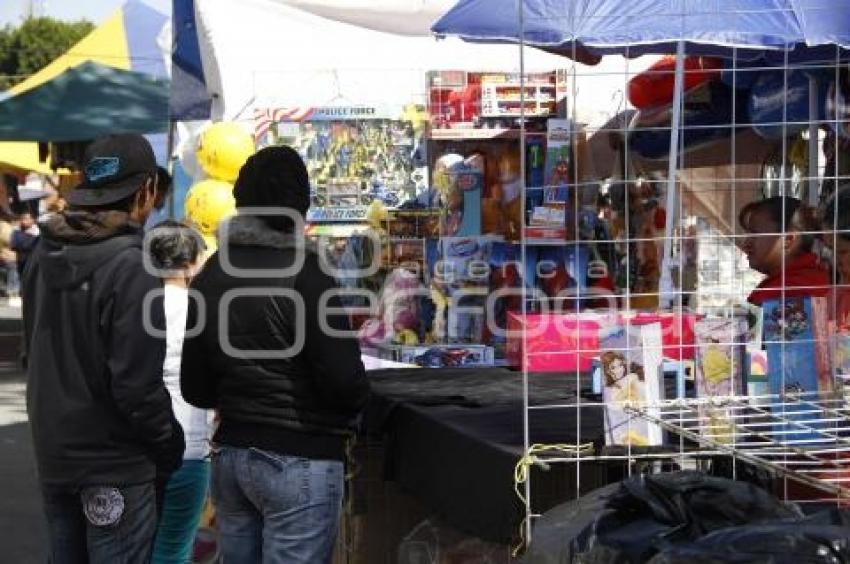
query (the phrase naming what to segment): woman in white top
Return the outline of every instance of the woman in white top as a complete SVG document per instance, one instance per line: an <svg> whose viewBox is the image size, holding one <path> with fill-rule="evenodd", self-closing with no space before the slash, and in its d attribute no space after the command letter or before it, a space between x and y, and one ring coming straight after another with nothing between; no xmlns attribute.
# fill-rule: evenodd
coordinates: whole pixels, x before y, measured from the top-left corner
<svg viewBox="0 0 850 564"><path fill-rule="evenodd" d="M201 235L189 226L172 220L166 220L157 224L147 235L151 261L163 279L164 305L166 324L166 353L163 369L165 385L171 396L174 413L184 432L186 447L183 464L170 478L165 488L152 562L174 564L191 562L193 542L208 492L210 471L209 454L210 420L208 411L196 408L185 402L180 393L180 368L189 296L188 284L197 267L204 245Z"/></svg>

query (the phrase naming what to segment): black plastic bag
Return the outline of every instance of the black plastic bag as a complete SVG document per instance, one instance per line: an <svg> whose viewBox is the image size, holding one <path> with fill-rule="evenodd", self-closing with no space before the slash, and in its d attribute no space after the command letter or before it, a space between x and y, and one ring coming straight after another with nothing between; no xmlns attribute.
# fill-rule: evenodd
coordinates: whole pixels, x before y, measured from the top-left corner
<svg viewBox="0 0 850 564"><path fill-rule="evenodd" d="M716 531L692 543L668 548L653 558L650 564L707 564L736 563L759 564L800 564L809 563L842 564L850 562L850 528L843 526L787 522L772 524L743 526Z"/></svg>
<svg viewBox="0 0 850 564"><path fill-rule="evenodd" d="M749 484L687 471L644 476L635 476L583 504L579 501L557 507L546 514L535 529L531 546L524 560L526 564L574 563L593 564L635 564L647 562L662 550L684 543L690 543L713 531L728 527L788 519L798 519L802 516L796 506L784 504L765 491ZM553 519L547 520L548 514L559 511L573 521L573 526L563 527ZM578 523L584 524L582 530L574 535ZM557 529L564 535L557 540Z"/></svg>

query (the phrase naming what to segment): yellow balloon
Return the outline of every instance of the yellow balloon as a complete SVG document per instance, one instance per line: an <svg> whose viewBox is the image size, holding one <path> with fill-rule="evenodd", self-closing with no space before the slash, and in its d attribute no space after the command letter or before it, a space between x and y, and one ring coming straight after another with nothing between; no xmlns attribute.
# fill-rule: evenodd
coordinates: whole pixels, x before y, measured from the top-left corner
<svg viewBox="0 0 850 564"><path fill-rule="evenodd" d="M208 176L214 179L232 182L237 178L240 169L247 159L255 152L254 141L251 135L239 124L231 122L220 122L212 125L203 131L199 136L197 144L196 156L201 167Z"/></svg>
<svg viewBox="0 0 850 564"><path fill-rule="evenodd" d="M203 235L213 235L221 221L235 214L236 208L232 184L219 180L207 179L197 183L191 187L186 197L184 208L186 217L192 222Z"/></svg>
<svg viewBox="0 0 850 564"><path fill-rule="evenodd" d="M213 252L217 249L217 238L213 235L202 235L202 237L206 246L206 252L211 254Z"/></svg>

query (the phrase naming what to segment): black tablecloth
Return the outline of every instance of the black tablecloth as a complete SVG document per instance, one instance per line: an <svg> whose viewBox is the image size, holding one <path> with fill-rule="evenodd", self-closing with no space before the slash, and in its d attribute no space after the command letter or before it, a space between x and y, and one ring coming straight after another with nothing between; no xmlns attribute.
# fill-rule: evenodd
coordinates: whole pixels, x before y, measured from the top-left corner
<svg viewBox="0 0 850 564"><path fill-rule="evenodd" d="M373 436L381 436L386 443L386 479L396 481L448 524L465 532L489 541L506 543L517 537L525 512L514 491L514 468L522 455L523 443L522 374L503 368L476 369L394 369L371 372L372 400L366 414L366 431ZM535 467L532 476L532 509L540 512L619 477L605 475L610 470L595 463L553 464L545 471ZM530 443L603 442L603 416L601 407L589 407L533 410L529 412ZM534 405L575 404L576 374L545 373L529 375L529 404Z"/></svg>

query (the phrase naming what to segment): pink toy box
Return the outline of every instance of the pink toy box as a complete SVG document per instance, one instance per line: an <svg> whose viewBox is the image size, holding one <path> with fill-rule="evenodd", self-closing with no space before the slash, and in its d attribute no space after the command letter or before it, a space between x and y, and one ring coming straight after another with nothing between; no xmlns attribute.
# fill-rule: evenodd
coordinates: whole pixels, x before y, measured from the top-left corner
<svg viewBox="0 0 850 564"><path fill-rule="evenodd" d="M580 312L582 313L508 314L508 331L506 347L506 359L509 365L518 369L523 368L523 358L528 371L536 372L590 371L593 360L600 355L599 337L601 328L612 323L624 326L628 323L635 326L659 322L661 327L664 357L671 360L694 359L694 325L699 316L688 311L681 315L677 312L619 313ZM523 328L527 334L523 340ZM524 350L524 340L528 350Z"/></svg>

